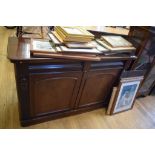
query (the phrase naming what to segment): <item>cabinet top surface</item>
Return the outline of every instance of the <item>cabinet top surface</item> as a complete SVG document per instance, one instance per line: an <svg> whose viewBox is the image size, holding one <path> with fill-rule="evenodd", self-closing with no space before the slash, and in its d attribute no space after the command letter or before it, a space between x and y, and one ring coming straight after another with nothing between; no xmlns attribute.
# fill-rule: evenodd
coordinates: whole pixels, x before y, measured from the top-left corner
<svg viewBox="0 0 155 155"><path fill-rule="evenodd" d="M11 37L8 40L7 55L9 60L11 60L13 62L23 61L36 62L49 62L58 61L62 62L67 61L73 62L74 61L82 61L80 60L70 60L64 59L48 58L39 58L31 57L30 52L30 39L23 38ZM131 56L127 54L122 54L124 55L118 56L114 55L108 56L101 55L101 60L124 60L133 59L137 58L135 56Z"/></svg>

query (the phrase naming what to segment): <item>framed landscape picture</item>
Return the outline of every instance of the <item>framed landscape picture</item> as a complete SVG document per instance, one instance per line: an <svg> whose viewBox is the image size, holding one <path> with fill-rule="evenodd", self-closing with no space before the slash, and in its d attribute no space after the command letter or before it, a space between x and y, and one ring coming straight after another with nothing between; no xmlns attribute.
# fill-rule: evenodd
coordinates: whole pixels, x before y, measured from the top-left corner
<svg viewBox="0 0 155 155"><path fill-rule="evenodd" d="M50 41L49 40L37 39L31 39L31 41L30 50L31 54L36 53L34 52L45 54L43 53L47 54L56 53L57 52Z"/></svg>

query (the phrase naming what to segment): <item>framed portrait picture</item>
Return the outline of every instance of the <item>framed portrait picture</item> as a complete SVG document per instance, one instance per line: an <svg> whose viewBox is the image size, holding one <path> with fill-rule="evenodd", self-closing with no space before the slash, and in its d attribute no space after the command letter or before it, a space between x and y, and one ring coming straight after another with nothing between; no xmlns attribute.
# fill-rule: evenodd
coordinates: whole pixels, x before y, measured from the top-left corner
<svg viewBox="0 0 155 155"><path fill-rule="evenodd" d="M133 105L134 105L134 101L136 97L140 84L143 78L143 76L135 77L127 77L127 76L124 78L122 78L120 82L118 87L114 87L113 90L110 102L107 110L107 114L111 114L110 115L125 111L132 109ZM124 74L127 75L126 73Z"/></svg>
<svg viewBox="0 0 155 155"><path fill-rule="evenodd" d="M136 95L137 91L139 87L140 81L131 81L129 82L125 82L121 84L120 90L117 98L116 101L113 111L113 113L117 113L123 111L131 109Z"/></svg>

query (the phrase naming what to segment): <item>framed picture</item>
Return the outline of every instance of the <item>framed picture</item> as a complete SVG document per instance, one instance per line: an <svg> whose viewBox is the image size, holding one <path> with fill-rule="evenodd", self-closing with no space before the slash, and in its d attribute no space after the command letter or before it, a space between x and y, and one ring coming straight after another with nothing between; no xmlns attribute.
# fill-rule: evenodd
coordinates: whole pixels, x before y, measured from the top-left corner
<svg viewBox="0 0 155 155"><path fill-rule="evenodd" d="M129 82L125 82L121 83L121 85L118 96L116 100L116 101L115 105L113 109L113 113L117 113L123 111L131 109L136 95L137 91L139 87L140 81L131 81Z"/></svg>
<svg viewBox="0 0 155 155"><path fill-rule="evenodd" d="M57 52L50 41L49 40L39 39L31 39L31 41L30 50L31 54L36 53L34 52L45 54L43 53L47 54L56 53Z"/></svg>
<svg viewBox="0 0 155 155"><path fill-rule="evenodd" d="M93 37L94 39L94 35L85 29L81 27L74 26L70 27L72 26L56 26L56 28L57 28L63 32L66 36L86 36Z"/></svg>
<svg viewBox="0 0 155 155"><path fill-rule="evenodd" d="M111 114L110 115L125 111L131 109L132 109L133 105L134 105L134 101L136 97L140 84L143 78L143 76L127 77L128 74L129 76L129 72L128 72L124 74L125 76L123 79L122 77L118 87L114 87L111 98L107 111L107 114ZM134 72L134 75L138 74L136 73L138 72ZM131 74L133 74L132 72Z"/></svg>

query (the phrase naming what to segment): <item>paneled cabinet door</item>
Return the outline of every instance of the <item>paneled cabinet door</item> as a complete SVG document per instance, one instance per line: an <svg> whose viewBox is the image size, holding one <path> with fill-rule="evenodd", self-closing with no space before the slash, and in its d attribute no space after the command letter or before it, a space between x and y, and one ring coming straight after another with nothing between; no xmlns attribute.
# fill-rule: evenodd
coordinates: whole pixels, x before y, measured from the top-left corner
<svg viewBox="0 0 155 155"><path fill-rule="evenodd" d="M31 116L37 116L52 113L66 111L72 109L74 105L76 99L80 84L82 73L80 72L73 72L67 73L60 73L40 74L34 74L30 75L30 94Z"/></svg>
<svg viewBox="0 0 155 155"><path fill-rule="evenodd" d="M87 106L95 104L104 103L104 102L109 94L111 89L112 89L113 85L119 74L121 70L117 69L112 70L93 71L88 72L88 73L83 82L83 88L80 99L79 104L78 106L81 107Z"/></svg>

